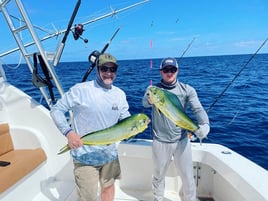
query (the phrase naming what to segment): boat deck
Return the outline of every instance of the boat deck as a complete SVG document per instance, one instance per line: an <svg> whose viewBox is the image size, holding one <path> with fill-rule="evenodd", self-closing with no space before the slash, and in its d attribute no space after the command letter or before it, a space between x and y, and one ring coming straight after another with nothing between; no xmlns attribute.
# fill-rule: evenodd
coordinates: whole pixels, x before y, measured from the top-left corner
<svg viewBox="0 0 268 201"><path fill-rule="evenodd" d="M153 200L152 192L150 191L140 191L126 190L122 190L119 186L119 181L117 181L116 184L116 190L115 201L144 201ZM178 194L178 192L172 191L166 191L165 194L164 201L181 201L181 199ZM76 190L74 189L73 191L66 201L72 201L77 200ZM198 201L215 201L213 198L203 197L198 197ZM97 201L101 201L100 197Z"/></svg>

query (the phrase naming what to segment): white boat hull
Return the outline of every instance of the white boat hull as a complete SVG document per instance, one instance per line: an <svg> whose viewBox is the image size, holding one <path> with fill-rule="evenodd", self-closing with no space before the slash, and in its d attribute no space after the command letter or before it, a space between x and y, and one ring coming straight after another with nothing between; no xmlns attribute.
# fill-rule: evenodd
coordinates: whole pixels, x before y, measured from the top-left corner
<svg viewBox="0 0 268 201"><path fill-rule="evenodd" d="M8 123L10 127L10 131L15 149L32 149L40 147L46 152L47 160L4 192L0 194L0 201L17 201L17 199L31 201L60 200L76 200L75 185L72 170L73 166L69 153L57 155L58 150L66 143L66 139L56 128L49 114L49 110L36 102L32 98L13 86L1 80L0 85L0 123ZM197 193L199 197L213 198L216 201L250 201L254 200L263 201L268 200L268 174L266 170L249 160L226 147L217 144L197 143L192 143L192 150L194 165L193 169L196 181L197 189ZM122 173L122 179L116 182L116 193L115 200L152 200L151 182L152 176L152 169L151 140L133 139L128 142L121 142L118 146L118 150ZM181 182L172 162L166 176L166 187L165 196L166 200L180 201Z"/></svg>
<svg viewBox="0 0 268 201"><path fill-rule="evenodd" d="M1 188L2 184L7 181L0 178L0 201L73 201L77 199L73 174L73 165L69 153L58 155L56 154L67 141L65 137L59 132L51 118L48 109L38 103L32 98L17 88L7 83L2 66L0 64L0 124L8 124L10 129L10 133L15 150L33 149L42 148L47 158L29 173L25 174L21 179L6 188ZM216 144L206 144L192 143L192 150L194 166L193 167L197 189L197 195L201 201L268 201L268 172L264 169L246 158L223 146ZM116 182L116 192L115 201L140 200L153 200L152 190L151 189L153 165L151 151L151 140L133 139L128 142L122 142L118 144L118 150L122 173L122 179ZM38 37L26 13L20 0L16 0L16 4L23 18L27 28L33 37L33 44L35 44L39 53L47 64L48 70L52 76L60 95L64 92L54 71L54 67L50 63L40 43L41 41ZM176 172L173 160L166 175L165 201L180 201L182 184L179 176ZM12 33L18 41L19 48L31 72L35 69L30 56L34 54L25 51L28 44L24 45L22 38L19 37L19 32L23 30L20 26L14 30L10 15L6 9L6 5L12 2L8 0L0 3L2 13L6 18ZM52 102L44 87L39 88L48 105ZM10 168L17 164L15 160L8 166L4 167L0 167L0 172L6 168ZM21 167L12 168L13 172L20 171ZM14 176L10 173L10 179Z"/></svg>

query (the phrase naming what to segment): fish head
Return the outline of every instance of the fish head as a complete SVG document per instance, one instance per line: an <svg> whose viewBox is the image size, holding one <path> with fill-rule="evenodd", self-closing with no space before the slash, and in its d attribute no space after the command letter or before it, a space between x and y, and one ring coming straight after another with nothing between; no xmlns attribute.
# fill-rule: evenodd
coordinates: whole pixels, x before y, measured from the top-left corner
<svg viewBox="0 0 268 201"><path fill-rule="evenodd" d="M151 86L148 91L149 95L150 98L152 103L155 104L159 104L163 103L164 99L164 95L162 90L158 87L154 86Z"/></svg>
<svg viewBox="0 0 268 201"><path fill-rule="evenodd" d="M150 121L149 117L145 114L143 113L139 113L138 115L137 113L135 117L134 117L136 121L136 127L139 132L143 132L147 127L148 129L148 126L150 122Z"/></svg>

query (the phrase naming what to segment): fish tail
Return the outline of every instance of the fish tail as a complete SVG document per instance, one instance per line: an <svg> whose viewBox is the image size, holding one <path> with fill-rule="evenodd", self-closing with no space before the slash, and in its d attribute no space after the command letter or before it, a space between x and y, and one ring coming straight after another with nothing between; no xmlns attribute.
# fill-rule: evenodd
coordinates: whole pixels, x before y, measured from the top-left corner
<svg viewBox="0 0 268 201"><path fill-rule="evenodd" d="M60 149L60 150L57 154L59 155L66 152L70 150L70 147L67 145L69 144L66 145Z"/></svg>

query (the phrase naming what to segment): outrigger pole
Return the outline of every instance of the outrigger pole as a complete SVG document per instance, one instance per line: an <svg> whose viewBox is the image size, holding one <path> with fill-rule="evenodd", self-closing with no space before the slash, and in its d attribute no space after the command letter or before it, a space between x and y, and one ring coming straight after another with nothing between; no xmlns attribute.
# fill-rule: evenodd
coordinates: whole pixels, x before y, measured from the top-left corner
<svg viewBox="0 0 268 201"><path fill-rule="evenodd" d="M267 37L257 50L249 59L246 63L234 77L225 88L222 92L215 100L210 106L207 110L207 113L209 113L214 106L220 99L231 85L240 74L247 66L250 62L257 54L265 44L267 42L268 38Z"/></svg>
<svg viewBox="0 0 268 201"><path fill-rule="evenodd" d="M111 10L113 11L104 15L93 19L83 23L81 24L84 25L90 24L92 23L101 20L110 16L113 16L117 14L127 10L145 3L149 1L150 0L144 0L142 1L137 3L121 9L117 10ZM41 42L60 35L65 33L68 30L61 30L54 33L55 34L50 34L40 39ZM15 48L0 54L0 57L3 57L19 50L20 50L19 48ZM28 47L35 44L34 42L30 42L25 44L24 47ZM72 27L71 30L75 28L73 27Z"/></svg>

